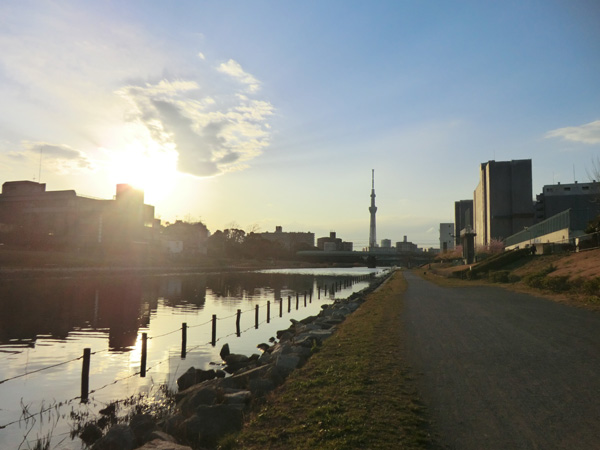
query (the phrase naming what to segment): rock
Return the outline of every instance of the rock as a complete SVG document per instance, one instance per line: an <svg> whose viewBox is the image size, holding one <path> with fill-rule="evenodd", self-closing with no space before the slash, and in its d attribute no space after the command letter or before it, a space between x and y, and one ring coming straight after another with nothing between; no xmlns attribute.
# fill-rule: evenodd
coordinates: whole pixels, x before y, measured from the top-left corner
<svg viewBox="0 0 600 450"><path fill-rule="evenodd" d="M237 391L229 392L225 393L225 403L232 405L246 405L250 400L253 394L248 390L235 390Z"/></svg>
<svg viewBox="0 0 600 450"><path fill-rule="evenodd" d="M255 379L249 380L249 389L252 394L257 397L261 397L265 395L276 387L275 383L270 379L257 378L259 379Z"/></svg>
<svg viewBox="0 0 600 450"><path fill-rule="evenodd" d="M115 425L109 429L109 431L92 446L92 450L133 450L136 446L136 439L134 434L130 427L126 425Z"/></svg>
<svg viewBox="0 0 600 450"><path fill-rule="evenodd" d="M289 375L292 371L298 367L300 360L298 356L291 354L281 354L277 359L275 365L280 372L285 376Z"/></svg>
<svg viewBox="0 0 600 450"><path fill-rule="evenodd" d="M172 436L171 435L164 432L163 431L155 430L150 433L149 438L149 442L155 440L159 440L167 442L176 443L176 439Z"/></svg>
<svg viewBox="0 0 600 450"><path fill-rule="evenodd" d="M224 344L220 352L220 356L222 360L225 360L225 356L226 357L230 355L230 349L228 344Z"/></svg>
<svg viewBox="0 0 600 450"><path fill-rule="evenodd" d="M84 427L79 436L86 445L90 446L103 436L102 430L96 425L91 423L87 423Z"/></svg>
<svg viewBox="0 0 600 450"><path fill-rule="evenodd" d="M281 341L288 341L292 339L294 335L291 331L287 330L280 330L278 331L277 332L277 339L279 339L281 343Z"/></svg>
<svg viewBox="0 0 600 450"><path fill-rule="evenodd" d="M149 436L151 432L156 429L156 424L154 420L151 415L147 414L135 414L130 421L129 426L133 432L136 438L138 445L141 445L150 440Z"/></svg>
<svg viewBox="0 0 600 450"><path fill-rule="evenodd" d="M201 382L213 379L217 377L217 372L214 370L209 370L195 369L194 367L190 367L186 372L177 379L177 384L180 391L185 390L190 387Z"/></svg>
<svg viewBox="0 0 600 450"><path fill-rule="evenodd" d="M178 413L168 417L160 423L162 429L167 433L173 435L178 435L185 418L182 414Z"/></svg>
<svg viewBox="0 0 600 450"><path fill-rule="evenodd" d="M217 403L218 393L214 386L198 385L196 390L195 386L187 390L185 395L178 405L179 408L183 415L187 417L193 414L197 407L201 405L212 405Z"/></svg>
<svg viewBox="0 0 600 450"><path fill-rule="evenodd" d="M238 431L242 428L243 420L243 414L237 407L230 405L222 405L206 406L202 405L197 410L195 415L183 422L182 429L185 435L193 444L197 444L208 447L214 447L218 440L228 434Z"/></svg>
<svg viewBox="0 0 600 450"><path fill-rule="evenodd" d="M261 343L257 345L257 349L261 350L263 353L269 351L270 347L271 348L268 344L264 343Z"/></svg>
<svg viewBox="0 0 600 450"><path fill-rule="evenodd" d="M159 439L155 439L147 443L137 450L192 450L192 448L188 446L182 445L172 442Z"/></svg>

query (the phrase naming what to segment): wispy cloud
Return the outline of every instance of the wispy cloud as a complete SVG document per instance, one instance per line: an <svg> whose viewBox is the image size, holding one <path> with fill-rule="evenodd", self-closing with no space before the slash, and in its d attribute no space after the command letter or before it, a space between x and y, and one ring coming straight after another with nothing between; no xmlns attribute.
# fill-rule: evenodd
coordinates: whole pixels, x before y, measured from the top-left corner
<svg viewBox="0 0 600 450"><path fill-rule="evenodd" d="M250 74L244 71L241 65L237 62L231 59L225 63L220 64L218 68L219 71L228 75L238 80L247 87L250 92L255 92L259 90L260 84L258 80Z"/></svg>
<svg viewBox="0 0 600 450"><path fill-rule="evenodd" d="M566 127L553 130L546 133L546 138L561 138L570 141L588 144L596 144L600 143L600 120L599 120L578 126Z"/></svg>

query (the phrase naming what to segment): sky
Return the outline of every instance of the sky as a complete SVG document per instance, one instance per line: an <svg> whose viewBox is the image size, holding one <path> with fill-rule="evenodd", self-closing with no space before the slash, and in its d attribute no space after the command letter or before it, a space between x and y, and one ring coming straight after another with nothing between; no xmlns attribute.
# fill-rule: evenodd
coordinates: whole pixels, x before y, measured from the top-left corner
<svg viewBox="0 0 600 450"><path fill-rule="evenodd" d="M600 152L600 4L596 0L532 1L300 1L56 1L4 0L0 6L0 182L22 180L42 181L48 191L73 189L81 196L112 199L118 183L129 183L141 189L163 223L181 220L204 222L211 232L233 227L251 231L311 231L319 238L333 232L359 249L368 245L371 176L374 169L377 212L377 239L408 240L422 247L439 247L439 223L454 222L454 201L473 198L481 162L532 159L533 200L545 184L591 181Z"/></svg>

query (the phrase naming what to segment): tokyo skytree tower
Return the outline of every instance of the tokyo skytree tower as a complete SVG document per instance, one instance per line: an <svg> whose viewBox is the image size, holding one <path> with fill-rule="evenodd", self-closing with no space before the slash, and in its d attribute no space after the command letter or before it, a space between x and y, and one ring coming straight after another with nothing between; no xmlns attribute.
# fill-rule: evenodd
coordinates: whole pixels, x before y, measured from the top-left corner
<svg viewBox="0 0 600 450"><path fill-rule="evenodd" d="M374 181L374 169L372 169L372 179L371 202L371 206L369 207L370 217L370 222L369 245L369 250L375 249L377 245L376 232L376 214L377 208L375 205L375 200L376 194L375 196Z"/></svg>

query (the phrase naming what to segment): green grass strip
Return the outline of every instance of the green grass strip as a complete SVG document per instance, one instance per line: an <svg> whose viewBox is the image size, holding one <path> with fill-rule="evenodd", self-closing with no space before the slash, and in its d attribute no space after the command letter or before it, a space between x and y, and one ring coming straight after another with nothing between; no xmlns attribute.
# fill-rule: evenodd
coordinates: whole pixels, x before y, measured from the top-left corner
<svg viewBox="0 0 600 450"><path fill-rule="evenodd" d="M227 440L220 448L255 449L418 449L429 448L431 444L424 416L408 370L402 356L402 331L401 326L402 296L406 283L401 273L397 271L384 285L367 297L367 301L341 325L334 335L326 341L301 369L294 371L285 383L270 396L240 434Z"/></svg>

